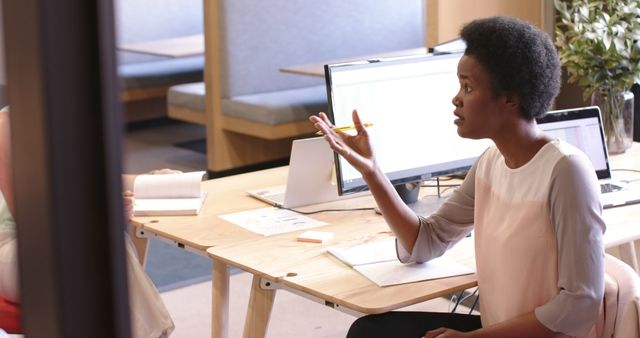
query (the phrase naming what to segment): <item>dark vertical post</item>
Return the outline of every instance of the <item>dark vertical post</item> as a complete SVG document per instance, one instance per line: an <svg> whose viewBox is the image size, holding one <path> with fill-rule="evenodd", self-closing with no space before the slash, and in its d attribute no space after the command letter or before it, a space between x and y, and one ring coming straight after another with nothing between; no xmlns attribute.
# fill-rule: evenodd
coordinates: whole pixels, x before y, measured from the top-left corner
<svg viewBox="0 0 640 338"><path fill-rule="evenodd" d="M640 142L640 84L635 83L631 88L632 93L633 91L634 97L634 111L633 116L634 120L633 129L633 141Z"/></svg>
<svg viewBox="0 0 640 338"><path fill-rule="evenodd" d="M26 336L55 338L82 337L129 337L130 333L124 248L120 173L121 120L115 67L113 13L113 2L96 0L20 0L3 2L4 25L8 82L8 99L11 109L14 173L23 320Z"/></svg>

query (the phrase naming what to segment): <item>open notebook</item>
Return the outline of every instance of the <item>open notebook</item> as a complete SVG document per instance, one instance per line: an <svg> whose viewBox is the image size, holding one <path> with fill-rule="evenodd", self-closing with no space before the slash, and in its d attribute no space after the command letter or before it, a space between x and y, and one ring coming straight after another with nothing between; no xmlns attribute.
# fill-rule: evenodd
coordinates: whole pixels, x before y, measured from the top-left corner
<svg viewBox="0 0 640 338"><path fill-rule="evenodd" d="M206 195L201 189L201 182L206 176L206 172L202 171L192 172L175 174L157 175L140 175L135 179L134 186L135 199L134 206L134 216L164 216L197 215L203 205Z"/></svg>
<svg viewBox="0 0 640 338"><path fill-rule="evenodd" d="M626 183L612 180L607 150L600 111L597 106L551 111L537 120L539 127L551 136L565 141L575 146L584 152L590 159L594 167L601 186L601 202L604 208L631 204L640 203L640 189Z"/></svg>

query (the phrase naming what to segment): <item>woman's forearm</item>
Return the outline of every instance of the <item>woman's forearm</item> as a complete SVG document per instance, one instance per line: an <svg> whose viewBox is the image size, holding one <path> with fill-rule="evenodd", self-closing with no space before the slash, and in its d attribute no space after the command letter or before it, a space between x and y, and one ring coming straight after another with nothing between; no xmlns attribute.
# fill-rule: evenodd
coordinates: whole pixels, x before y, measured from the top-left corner
<svg viewBox="0 0 640 338"><path fill-rule="evenodd" d="M402 245L407 251L411 252L419 231L419 220L415 214L401 199L392 184L380 169L376 168L375 170L367 174L363 177L367 183L372 194L386 222L397 237Z"/></svg>

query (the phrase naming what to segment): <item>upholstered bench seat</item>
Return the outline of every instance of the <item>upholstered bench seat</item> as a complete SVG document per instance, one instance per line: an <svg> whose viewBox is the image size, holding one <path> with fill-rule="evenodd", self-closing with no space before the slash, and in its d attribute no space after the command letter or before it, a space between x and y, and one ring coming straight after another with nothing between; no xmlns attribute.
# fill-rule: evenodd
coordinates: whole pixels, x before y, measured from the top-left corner
<svg viewBox="0 0 640 338"><path fill-rule="evenodd" d="M185 107L196 111L205 112L205 86L204 82L196 82L194 83L188 83L171 86L168 91L167 96L167 101L168 105Z"/></svg>
<svg viewBox="0 0 640 338"><path fill-rule="evenodd" d="M175 58L119 65L118 69L119 75L123 80L124 88L128 89L133 88L139 88L167 86L179 83L202 81L203 76L204 58L202 55L193 57Z"/></svg>
<svg viewBox="0 0 640 338"><path fill-rule="evenodd" d="M324 85L309 87L284 90L272 92L238 96L230 98L222 98L222 113L228 116L257 122L269 125L277 125L286 123L295 122L302 120L306 121L309 116L320 111L326 111L327 107L327 102L326 87Z"/></svg>
<svg viewBox="0 0 640 338"><path fill-rule="evenodd" d="M142 62L138 63L122 64L118 66L118 72L123 85L124 90L122 94L122 101L128 102L162 98L166 96L168 88L172 85L197 81L202 81L203 77L204 57L201 56L176 58Z"/></svg>
<svg viewBox="0 0 640 338"><path fill-rule="evenodd" d="M307 120L310 115L327 109L326 86L316 86L232 97L222 99L223 125L224 129L240 133L268 139L274 139L304 135L313 131L311 124ZM205 88L203 82L171 86L167 95L169 116L190 122L204 124L205 98Z"/></svg>

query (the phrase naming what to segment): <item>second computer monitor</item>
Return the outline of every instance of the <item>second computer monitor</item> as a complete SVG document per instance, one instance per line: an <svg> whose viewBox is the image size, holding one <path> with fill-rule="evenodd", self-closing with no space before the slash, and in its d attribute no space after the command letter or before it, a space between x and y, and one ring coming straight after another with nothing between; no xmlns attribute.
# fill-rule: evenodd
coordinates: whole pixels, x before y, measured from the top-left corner
<svg viewBox="0 0 640 338"><path fill-rule="evenodd" d="M325 66L325 72L330 110L329 114L336 126L352 125L352 109L357 109L362 121L373 125L368 129L375 150L378 164L394 185L418 181L468 170L480 154L492 143L488 140L475 140L463 139L458 135L454 120L452 99L458 91L457 65L462 53L435 56L429 55L377 60L370 60ZM336 161L339 194L366 190L367 186L362 177L344 158L339 157Z"/></svg>

